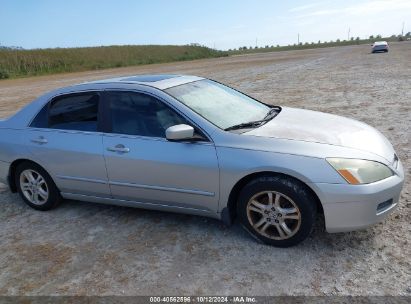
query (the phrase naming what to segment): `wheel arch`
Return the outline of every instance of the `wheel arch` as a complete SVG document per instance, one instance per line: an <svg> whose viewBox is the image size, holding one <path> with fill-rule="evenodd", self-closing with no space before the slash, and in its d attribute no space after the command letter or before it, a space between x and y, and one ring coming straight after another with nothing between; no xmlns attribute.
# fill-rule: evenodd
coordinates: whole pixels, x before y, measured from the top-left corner
<svg viewBox="0 0 411 304"><path fill-rule="evenodd" d="M10 189L12 193L16 193L17 191L17 186L15 182L15 175L17 167L22 163L24 163L26 162L34 164L40 167L47 172L43 166L36 162L32 160L25 158L22 158L14 160L11 164L10 164L8 177L8 181Z"/></svg>
<svg viewBox="0 0 411 304"><path fill-rule="evenodd" d="M236 208L239 195L244 186L254 179L262 177L274 177L281 176L293 179L303 185L310 193L314 199L319 213L323 215L323 208L320 200L318 196L314 190L302 180L290 175L282 173L271 171L262 171L258 172L251 173L243 177L239 180L237 182L231 190L228 199L227 205L222 211L222 219L226 224L230 225L237 216Z"/></svg>

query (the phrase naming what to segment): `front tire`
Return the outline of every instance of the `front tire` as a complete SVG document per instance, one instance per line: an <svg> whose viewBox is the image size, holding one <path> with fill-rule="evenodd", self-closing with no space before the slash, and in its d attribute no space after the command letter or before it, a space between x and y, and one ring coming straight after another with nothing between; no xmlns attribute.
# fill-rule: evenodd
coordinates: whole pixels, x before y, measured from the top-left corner
<svg viewBox="0 0 411 304"><path fill-rule="evenodd" d="M277 176L275 177L261 177L254 180L247 184L240 193L237 208L237 213L241 223L246 230L253 236L260 240L264 243L278 247L289 247L297 244L303 241L311 232L315 221L316 213L316 204L315 200L304 184L289 177Z"/></svg>
<svg viewBox="0 0 411 304"><path fill-rule="evenodd" d="M59 204L62 200L59 191L54 183L52 179L46 171L38 165L30 162L23 162L16 168L15 177L15 183L17 186L18 191L25 203L34 209L44 211L50 210Z"/></svg>

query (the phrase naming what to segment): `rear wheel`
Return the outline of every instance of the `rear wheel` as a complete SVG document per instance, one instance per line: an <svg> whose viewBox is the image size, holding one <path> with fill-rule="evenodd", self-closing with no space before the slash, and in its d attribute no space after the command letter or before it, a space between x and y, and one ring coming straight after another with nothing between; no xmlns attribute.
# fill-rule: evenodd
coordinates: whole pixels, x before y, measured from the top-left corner
<svg viewBox="0 0 411 304"><path fill-rule="evenodd" d="M41 210L45 211L54 208L62 199L58 190L52 179L46 171L38 165L28 162L24 162L16 167L15 180L15 184L17 185L18 191L25 203L36 210Z"/></svg>
<svg viewBox="0 0 411 304"><path fill-rule="evenodd" d="M316 202L304 184L298 181L288 177L263 177L252 181L244 187L241 192L237 207L237 211L241 222L245 229L255 237L267 244L279 247L287 247L295 245L304 240L310 233L315 222L316 210Z"/></svg>

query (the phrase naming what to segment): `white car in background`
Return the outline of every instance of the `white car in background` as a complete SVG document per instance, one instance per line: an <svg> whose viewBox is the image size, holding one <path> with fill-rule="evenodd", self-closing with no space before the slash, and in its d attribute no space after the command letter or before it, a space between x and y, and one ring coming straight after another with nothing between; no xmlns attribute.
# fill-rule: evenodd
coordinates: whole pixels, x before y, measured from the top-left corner
<svg viewBox="0 0 411 304"><path fill-rule="evenodd" d="M373 53L380 52L387 52L389 51L389 47L388 42L384 41L377 41L372 44L372 48L371 52Z"/></svg>

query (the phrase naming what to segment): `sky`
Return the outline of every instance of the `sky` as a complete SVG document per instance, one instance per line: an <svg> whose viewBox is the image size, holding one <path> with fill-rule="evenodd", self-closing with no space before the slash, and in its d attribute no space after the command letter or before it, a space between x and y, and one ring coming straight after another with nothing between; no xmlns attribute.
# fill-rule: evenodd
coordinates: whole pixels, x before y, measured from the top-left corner
<svg viewBox="0 0 411 304"><path fill-rule="evenodd" d="M320 0L305 1L257 0L65 0L0 0L0 45L9 46L19 46L26 48L75 47L109 45L142 44L183 44L196 43L223 50L245 46L285 45L297 43L298 33L301 42L340 40L347 39L350 30L350 36L363 38L373 35L389 36L393 34L400 34L404 23L404 33L411 31L411 0L336 0L332 1Z"/></svg>

